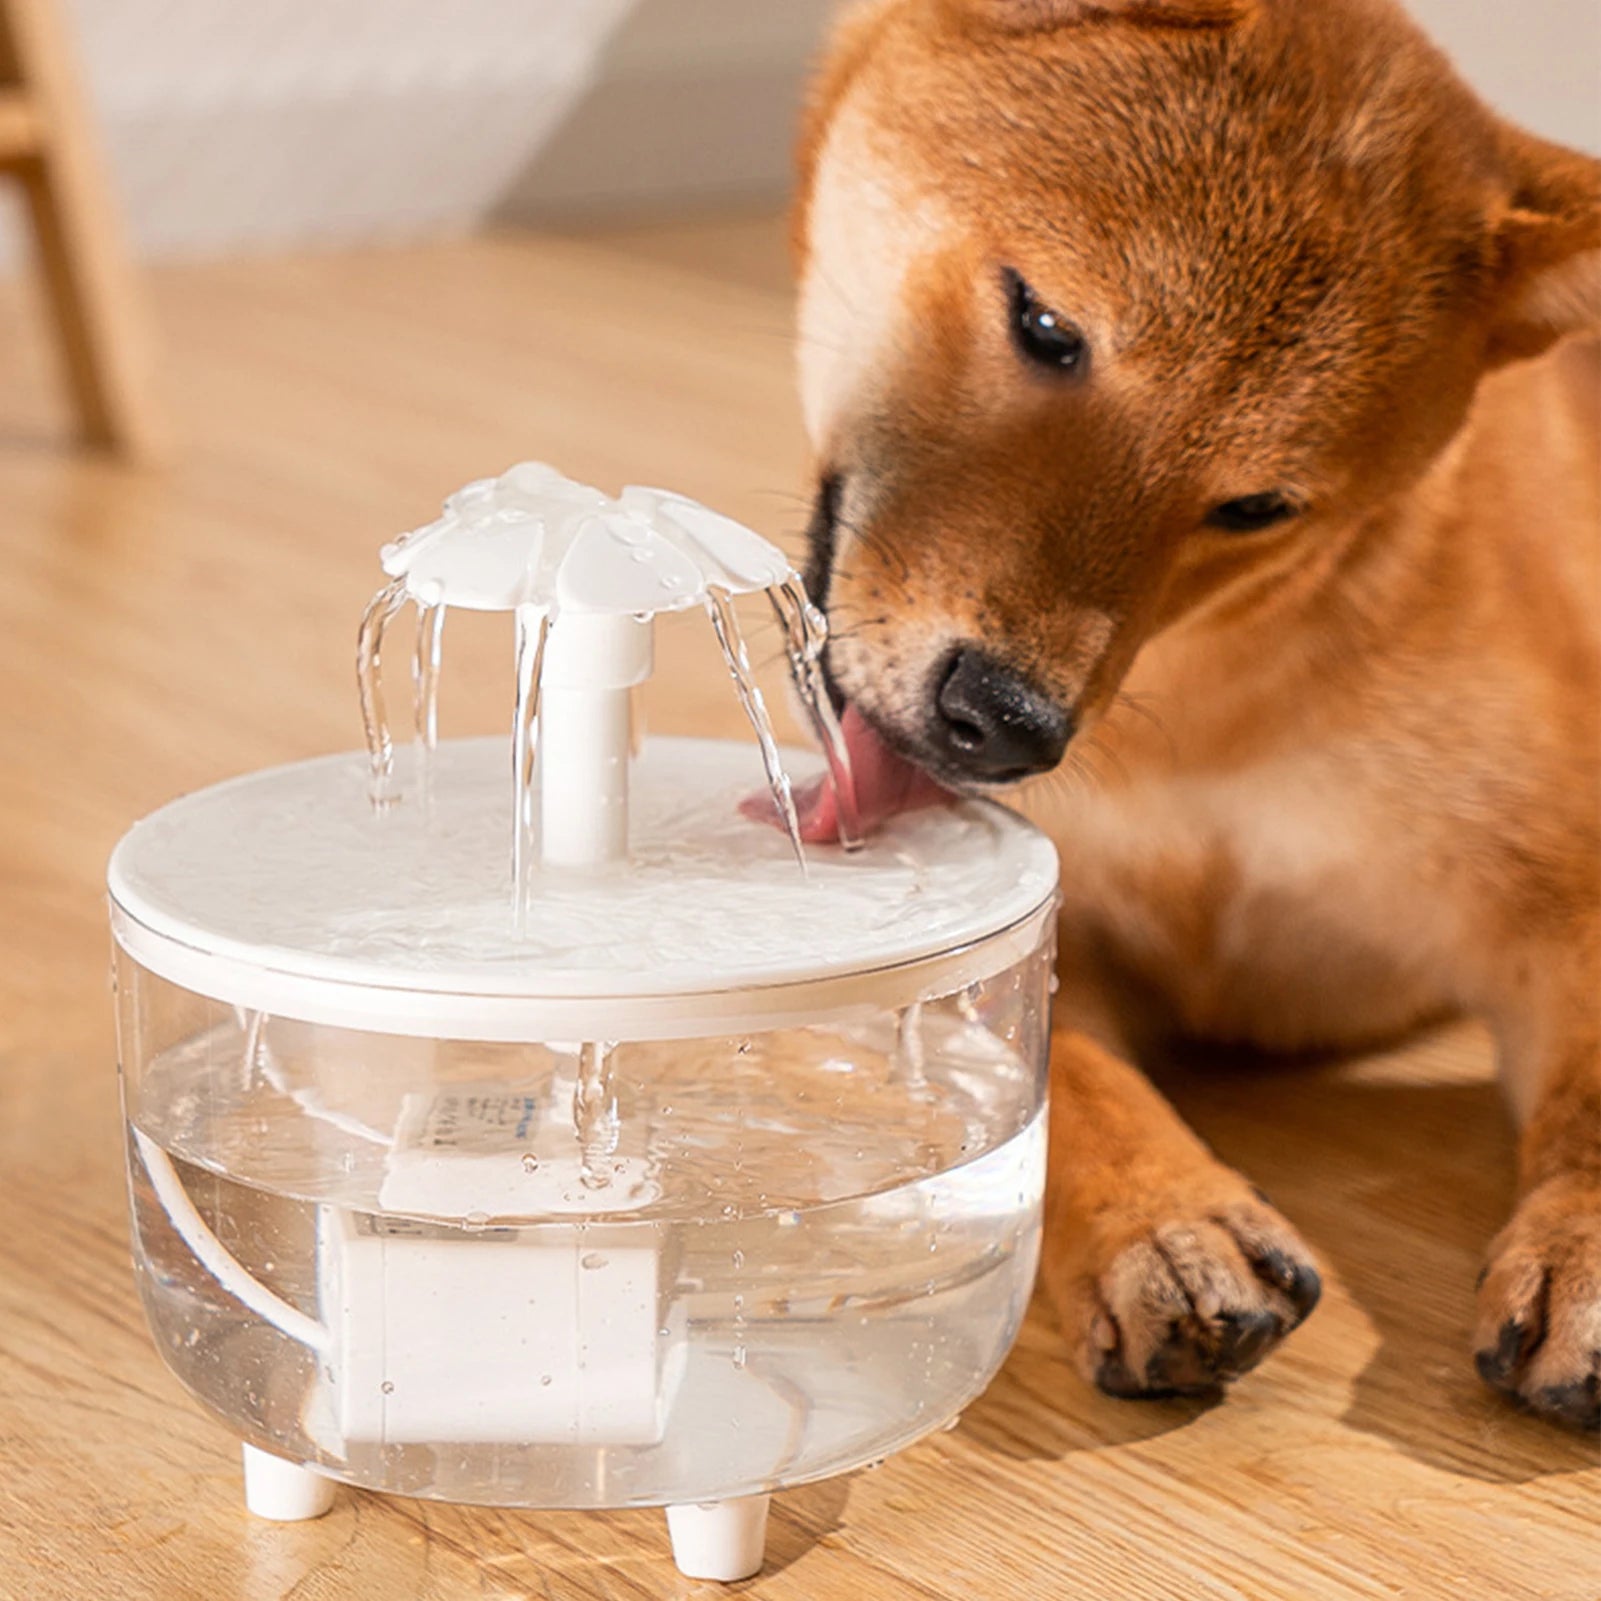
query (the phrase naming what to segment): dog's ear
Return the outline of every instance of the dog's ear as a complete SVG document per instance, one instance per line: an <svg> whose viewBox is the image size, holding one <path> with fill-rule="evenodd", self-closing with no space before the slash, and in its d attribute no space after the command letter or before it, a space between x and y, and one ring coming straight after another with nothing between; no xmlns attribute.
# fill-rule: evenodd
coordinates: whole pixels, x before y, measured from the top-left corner
<svg viewBox="0 0 1601 1601"><path fill-rule="evenodd" d="M1009 32L1043 31L1080 23L1119 19L1151 26L1190 27L1222 26L1236 21L1250 8L1251 0L964 0L967 11Z"/></svg>
<svg viewBox="0 0 1601 1601"><path fill-rule="evenodd" d="M1491 340L1491 359L1498 362L1536 355L1567 333L1601 330L1601 161L1510 128L1505 136L1514 176L1513 192L1493 221L1499 304Z"/></svg>

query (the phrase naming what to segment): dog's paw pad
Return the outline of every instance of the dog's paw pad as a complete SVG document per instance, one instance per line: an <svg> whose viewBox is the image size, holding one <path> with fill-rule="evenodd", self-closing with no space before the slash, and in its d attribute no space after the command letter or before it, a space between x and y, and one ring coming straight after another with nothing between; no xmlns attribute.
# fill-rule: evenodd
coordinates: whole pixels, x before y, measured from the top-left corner
<svg viewBox="0 0 1601 1601"><path fill-rule="evenodd" d="M1479 1318L1475 1341L1474 1364L1485 1382L1535 1412L1586 1431L1601 1429L1601 1185L1562 1175L1531 1191L1491 1247L1479 1284Z"/></svg>
<svg viewBox="0 0 1601 1601"><path fill-rule="evenodd" d="M1079 1299L1093 1305L1079 1354L1081 1368L1106 1392L1124 1398L1149 1398L1210 1392L1252 1370L1316 1306L1322 1283L1308 1252L1286 1222L1261 1202L1250 1200L1204 1211L1192 1221L1175 1219L1141 1231L1114 1249Z"/></svg>

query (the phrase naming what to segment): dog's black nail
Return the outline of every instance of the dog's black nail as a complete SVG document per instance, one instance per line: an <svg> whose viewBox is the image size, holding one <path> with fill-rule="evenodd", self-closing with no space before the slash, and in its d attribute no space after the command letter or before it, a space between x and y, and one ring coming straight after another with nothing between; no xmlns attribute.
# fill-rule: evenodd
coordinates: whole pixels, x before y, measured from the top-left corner
<svg viewBox="0 0 1601 1601"><path fill-rule="evenodd" d="M1266 1278L1286 1295L1295 1310L1297 1325L1306 1319L1321 1299L1322 1287L1320 1275L1310 1264L1297 1262L1278 1249L1269 1249L1260 1256L1257 1265Z"/></svg>
<svg viewBox="0 0 1601 1601"><path fill-rule="evenodd" d="M1593 1374L1583 1380L1565 1385L1545 1387L1535 1394L1532 1403L1537 1410L1570 1426L1586 1432L1601 1431L1601 1381Z"/></svg>
<svg viewBox="0 0 1601 1601"><path fill-rule="evenodd" d="M1134 1377L1119 1354L1106 1357L1096 1371L1095 1379L1098 1387L1105 1393L1118 1399L1137 1399L1149 1394Z"/></svg>
<svg viewBox="0 0 1601 1601"><path fill-rule="evenodd" d="M1229 1376L1236 1376L1250 1370L1268 1350L1279 1331L1278 1320L1266 1312L1251 1313L1227 1313L1220 1318L1221 1332L1217 1355L1219 1370Z"/></svg>
<svg viewBox="0 0 1601 1601"><path fill-rule="evenodd" d="M1149 1361L1145 1375L1146 1393L1168 1395L1193 1395L1206 1393L1216 1388L1220 1377L1213 1354L1199 1346L1189 1324L1175 1324L1162 1344Z"/></svg>
<svg viewBox="0 0 1601 1601"><path fill-rule="evenodd" d="M1528 1326L1514 1317L1502 1324L1494 1347L1480 1350L1475 1355L1475 1365L1482 1379L1494 1387L1506 1388L1516 1368L1521 1365L1529 1334Z"/></svg>

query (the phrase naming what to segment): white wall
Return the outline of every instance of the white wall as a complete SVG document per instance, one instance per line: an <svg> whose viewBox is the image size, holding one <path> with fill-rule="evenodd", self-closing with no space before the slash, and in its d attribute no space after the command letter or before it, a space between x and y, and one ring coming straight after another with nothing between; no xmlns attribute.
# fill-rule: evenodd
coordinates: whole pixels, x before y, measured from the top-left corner
<svg viewBox="0 0 1601 1601"><path fill-rule="evenodd" d="M152 256L382 240L470 227L491 213L522 220L778 200L788 186L794 124L806 74L837 0L636 0L558 0L68 0L113 169L138 247ZM1542 133L1601 152L1601 0L1411 0L1412 8L1492 101Z"/></svg>
<svg viewBox="0 0 1601 1601"><path fill-rule="evenodd" d="M633 0L103 0L69 0L67 7L115 180L137 245L144 254L166 256L387 240L475 226L588 87L596 59Z"/></svg>
<svg viewBox="0 0 1601 1601"><path fill-rule="evenodd" d="M714 204L737 198L777 199L788 182L792 131L805 74L836 0L645 0L620 32L591 94L515 183L505 201L505 214L518 219ZM1411 0L1411 9L1491 101L1538 132L1601 153L1601 0Z"/></svg>
<svg viewBox="0 0 1601 1601"><path fill-rule="evenodd" d="M837 0L643 0L613 42L596 85L555 138L539 151L505 197L501 214L521 221L584 213L651 211L777 198L788 186L794 129L805 79Z"/></svg>
<svg viewBox="0 0 1601 1601"><path fill-rule="evenodd" d="M1491 102L1509 116L1544 136L1601 154L1601 0L1407 0L1414 16L1454 58L1459 68Z"/></svg>

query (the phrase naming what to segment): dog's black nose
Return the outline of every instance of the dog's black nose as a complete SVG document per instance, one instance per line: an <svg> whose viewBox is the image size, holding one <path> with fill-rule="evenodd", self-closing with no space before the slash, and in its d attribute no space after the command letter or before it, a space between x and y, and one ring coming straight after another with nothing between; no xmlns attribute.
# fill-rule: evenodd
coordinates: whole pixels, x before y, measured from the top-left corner
<svg viewBox="0 0 1601 1601"><path fill-rule="evenodd" d="M988 782L1012 782L1056 767L1075 729L1072 714L1032 685L1024 676L976 647L963 647L955 653L936 694L935 737L948 761L973 778Z"/></svg>

